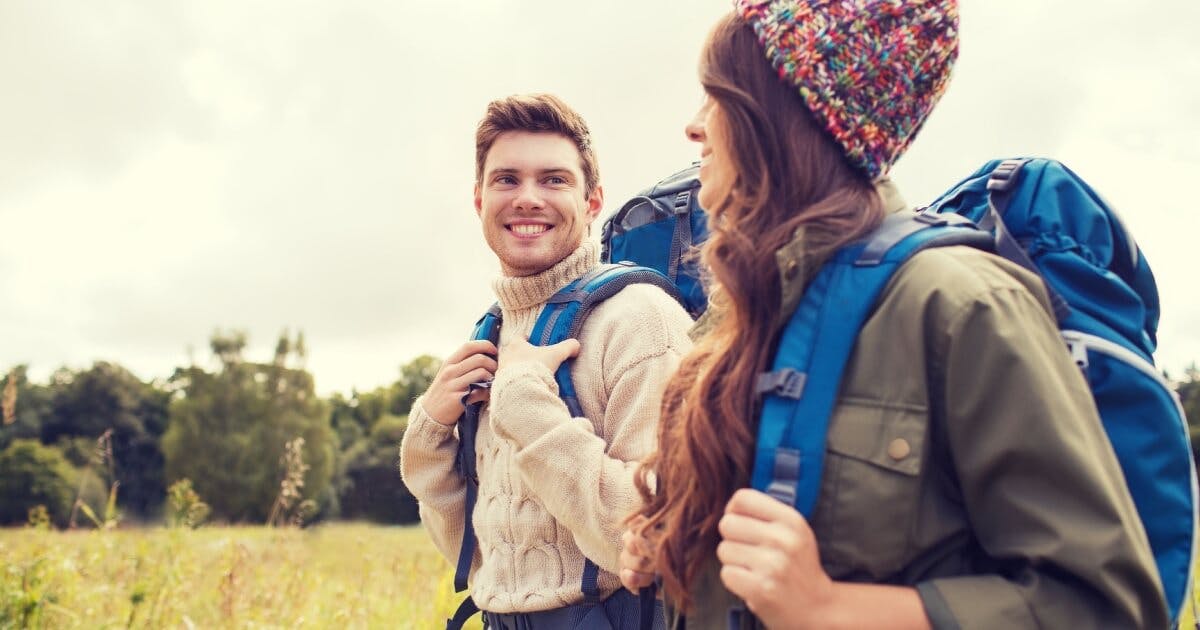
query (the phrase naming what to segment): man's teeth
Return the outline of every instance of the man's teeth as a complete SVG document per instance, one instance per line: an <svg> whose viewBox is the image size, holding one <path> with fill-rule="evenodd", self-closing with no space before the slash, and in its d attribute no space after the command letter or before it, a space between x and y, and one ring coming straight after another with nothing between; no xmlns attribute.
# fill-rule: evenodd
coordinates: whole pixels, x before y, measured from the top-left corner
<svg viewBox="0 0 1200 630"><path fill-rule="evenodd" d="M512 226L512 229L515 233L523 235L532 235L539 234L547 230L549 226L543 225L516 225Z"/></svg>

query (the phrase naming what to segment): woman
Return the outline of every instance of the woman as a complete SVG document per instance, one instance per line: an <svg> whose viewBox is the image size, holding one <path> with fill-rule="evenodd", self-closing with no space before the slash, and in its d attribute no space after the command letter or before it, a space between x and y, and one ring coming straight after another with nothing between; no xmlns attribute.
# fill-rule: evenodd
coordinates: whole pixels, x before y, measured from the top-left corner
<svg viewBox="0 0 1200 630"><path fill-rule="evenodd" d="M898 271L857 338L830 423L820 492L812 520L748 486L756 434L755 376L770 367L775 340L819 266L832 252L874 230L887 214L907 208L885 173L907 146L944 90L957 49L957 7L952 0L896 2L883 0L735 2L735 11L715 25L702 55L700 74L707 99L686 134L701 146L701 202L709 211L713 235L701 251L712 276L712 309L697 326L698 341L665 391L658 451L646 462L640 486L647 503L623 539L622 582L635 590L659 578L673 615L686 614L688 630L738 623L755 627L1166 627L1168 614L1147 541L1083 379L1064 351L1039 278L999 258L965 247L943 247L918 253Z"/></svg>

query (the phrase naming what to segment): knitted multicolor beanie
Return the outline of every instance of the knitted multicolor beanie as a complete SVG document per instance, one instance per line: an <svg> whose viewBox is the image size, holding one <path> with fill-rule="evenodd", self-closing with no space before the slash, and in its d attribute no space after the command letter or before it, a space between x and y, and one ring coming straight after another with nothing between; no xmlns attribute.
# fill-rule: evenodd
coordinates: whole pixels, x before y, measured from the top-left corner
<svg viewBox="0 0 1200 630"><path fill-rule="evenodd" d="M951 68L958 52L958 12L956 0L734 0L737 13L752 26L779 78L796 87L807 107L844 150L850 163L873 179L887 172L911 142L947 85Z"/></svg>

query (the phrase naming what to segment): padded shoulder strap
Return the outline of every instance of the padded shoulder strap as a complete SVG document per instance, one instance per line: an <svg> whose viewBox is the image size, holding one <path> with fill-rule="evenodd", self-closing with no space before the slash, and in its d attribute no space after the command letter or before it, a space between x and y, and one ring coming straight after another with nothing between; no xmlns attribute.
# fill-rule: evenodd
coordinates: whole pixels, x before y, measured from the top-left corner
<svg viewBox="0 0 1200 630"><path fill-rule="evenodd" d="M531 343L543 346L552 345L570 338L577 338L588 315L599 304L631 284L650 284L659 287L682 304L682 299L676 287L664 275L653 269L618 263L602 265L565 286L550 298L537 319L530 336ZM582 416L570 377L570 369L574 359L568 359L559 368L555 375L561 395L574 417Z"/></svg>
<svg viewBox="0 0 1200 630"><path fill-rule="evenodd" d="M812 281L781 335L771 372L759 376L758 392L764 395L751 485L798 509L805 517L811 517L819 489L829 420L847 361L862 327L894 272L915 253L930 247L963 244L990 250L992 238L969 221L914 213L891 214L872 235L839 251L824 265Z"/></svg>

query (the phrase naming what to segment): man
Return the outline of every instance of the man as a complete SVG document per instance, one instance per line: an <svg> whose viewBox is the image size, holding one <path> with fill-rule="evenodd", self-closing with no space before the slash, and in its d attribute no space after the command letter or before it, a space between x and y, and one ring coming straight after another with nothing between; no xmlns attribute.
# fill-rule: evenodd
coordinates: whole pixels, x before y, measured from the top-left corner
<svg viewBox="0 0 1200 630"><path fill-rule="evenodd" d="M637 462L653 448L664 383L691 345L686 333L692 323L685 310L659 287L633 284L600 304L587 318L578 340L537 348L526 341L548 297L599 264L598 243L586 237L604 202L595 156L584 119L552 95L523 95L493 101L477 129L474 203L486 241L499 260L502 275L492 283L503 314L499 349L486 341L471 341L450 354L428 390L414 405L401 448L401 473L406 484L420 502L421 519L440 551L454 562L463 537L465 484L454 466L458 440L455 428L470 383L493 379L489 398L480 415L476 444L479 490L472 517L479 548L472 564L472 598L494 626L515 625L515 617L534 627L584 600L581 588L586 557L600 568L598 584L603 597L619 591L618 560L623 519L641 505L632 481ZM571 373L585 417L572 417L559 397L553 373L568 357L577 357Z"/></svg>

